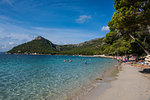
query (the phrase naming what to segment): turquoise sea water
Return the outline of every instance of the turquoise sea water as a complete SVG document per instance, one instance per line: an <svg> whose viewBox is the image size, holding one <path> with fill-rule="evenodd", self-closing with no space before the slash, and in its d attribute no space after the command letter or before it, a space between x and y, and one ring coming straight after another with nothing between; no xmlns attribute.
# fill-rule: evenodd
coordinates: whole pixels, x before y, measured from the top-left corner
<svg viewBox="0 0 150 100"><path fill-rule="evenodd" d="M87 83L93 80L101 74L103 70L115 64L117 62L116 61L112 59L102 58L86 57L72 56L64 56L58 55L60 56L53 55L55 56L49 55L12 55L0 54L0 100L64 100L68 98L79 90ZM87 60L87 64L84 63L85 58ZM70 64L67 60L71 60ZM67 61L65 63L64 60L66 60Z"/></svg>

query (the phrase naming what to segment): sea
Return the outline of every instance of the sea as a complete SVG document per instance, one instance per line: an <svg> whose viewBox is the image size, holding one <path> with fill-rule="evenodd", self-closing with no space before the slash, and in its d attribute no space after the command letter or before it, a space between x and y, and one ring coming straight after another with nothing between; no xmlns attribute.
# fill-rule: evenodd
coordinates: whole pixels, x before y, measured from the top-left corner
<svg viewBox="0 0 150 100"><path fill-rule="evenodd" d="M8 55L4 53L0 53L0 100L66 100L75 94L79 91L90 82L94 80L102 74L104 70L115 65L116 64L116 60L107 58L89 57L76 56L60 55ZM84 63L86 59L87 63Z"/></svg>

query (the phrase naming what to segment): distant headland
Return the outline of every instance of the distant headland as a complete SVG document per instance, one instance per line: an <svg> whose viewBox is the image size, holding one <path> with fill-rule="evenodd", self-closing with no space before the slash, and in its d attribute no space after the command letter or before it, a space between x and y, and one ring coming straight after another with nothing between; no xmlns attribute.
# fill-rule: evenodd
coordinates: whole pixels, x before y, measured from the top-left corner
<svg viewBox="0 0 150 100"><path fill-rule="evenodd" d="M92 39L94 40L87 41L83 43L77 44L60 45L55 44L41 36L37 36L36 38L31 41L30 41L26 43L24 43L13 48L6 53L9 54L35 54L33 55L41 54L58 55L82 55L80 54L86 55L90 55L99 54L99 49L104 42L104 38Z"/></svg>

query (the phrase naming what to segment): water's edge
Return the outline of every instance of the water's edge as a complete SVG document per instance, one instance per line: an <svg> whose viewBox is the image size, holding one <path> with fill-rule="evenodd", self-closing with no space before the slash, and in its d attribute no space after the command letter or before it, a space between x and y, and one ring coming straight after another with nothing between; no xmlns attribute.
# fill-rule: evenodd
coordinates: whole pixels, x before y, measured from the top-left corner
<svg viewBox="0 0 150 100"><path fill-rule="evenodd" d="M96 91L94 95L98 95L102 93L107 89L110 88L110 82L115 80L117 79L117 75L119 72L121 68L120 69L120 64L115 64L117 65L111 66L103 71L99 76L100 77L97 77L92 81L86 84L83 88L73 95L66 99L69 100L92 100L90 99L93 95L92 92L95 91Z"/></svg>

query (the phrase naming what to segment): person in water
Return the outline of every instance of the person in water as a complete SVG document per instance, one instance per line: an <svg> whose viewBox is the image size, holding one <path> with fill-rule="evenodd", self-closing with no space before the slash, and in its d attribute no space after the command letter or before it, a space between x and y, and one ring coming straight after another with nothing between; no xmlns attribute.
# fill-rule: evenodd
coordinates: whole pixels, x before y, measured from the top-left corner
<svg viewBox="0 0 150 100"><path fill-rule="evenodd" d="M85 64L87 64L86 58L85 60Z"/></svg>
<svg viewBox="0 0 150 100"><path fill-rule="evenodd" d="M69 64L71 61L72 60L69 60Z"/></svg>

